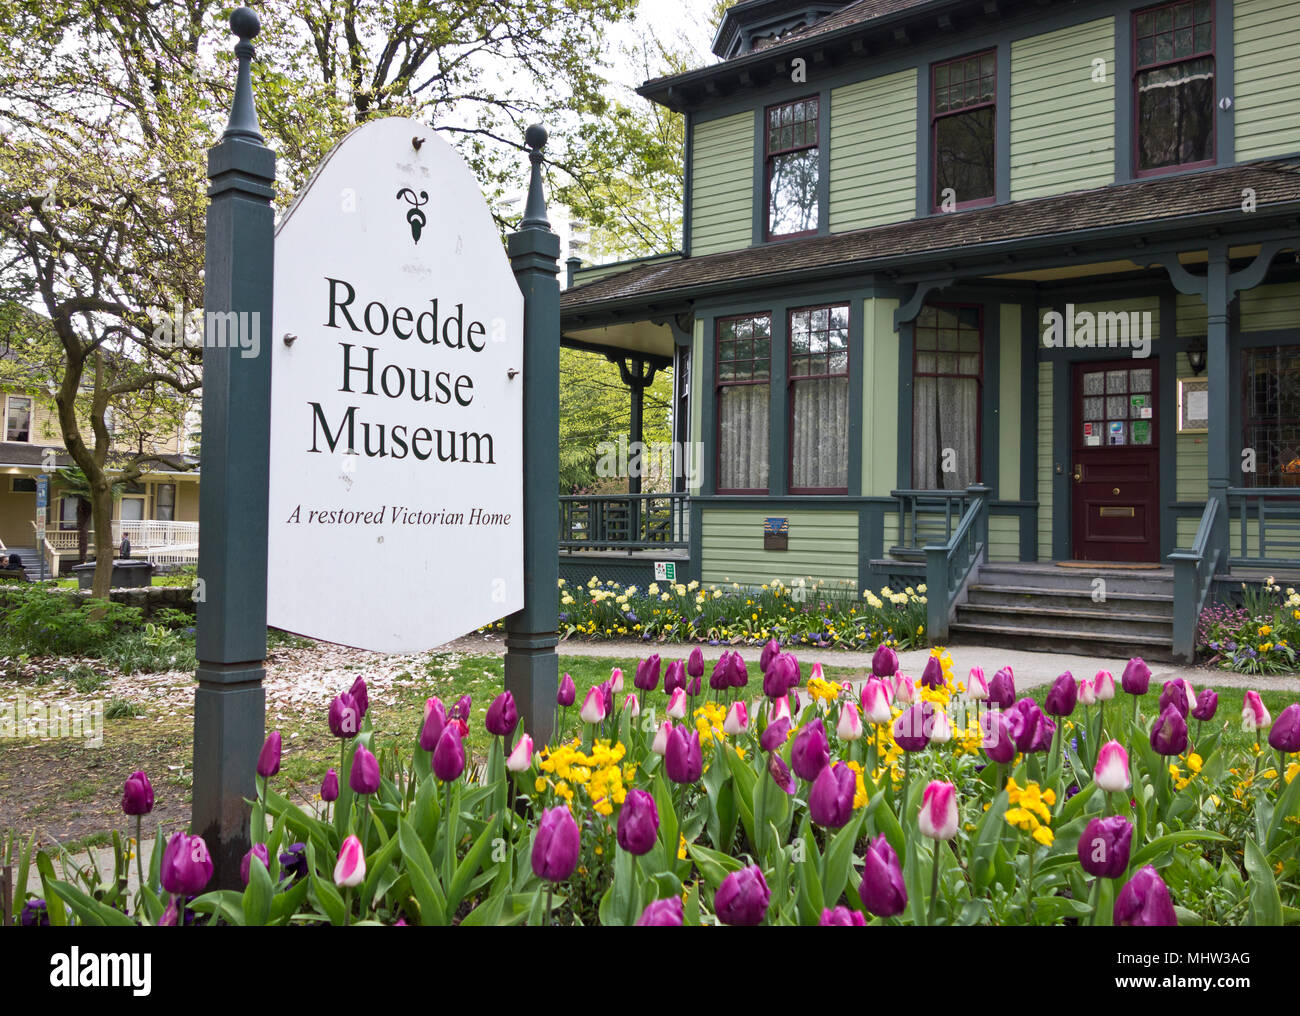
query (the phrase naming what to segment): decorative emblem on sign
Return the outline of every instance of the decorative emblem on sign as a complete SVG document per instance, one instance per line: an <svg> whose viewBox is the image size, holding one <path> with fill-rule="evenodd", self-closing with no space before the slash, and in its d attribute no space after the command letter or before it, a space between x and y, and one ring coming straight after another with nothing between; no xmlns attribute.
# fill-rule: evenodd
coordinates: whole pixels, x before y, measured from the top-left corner
<svg viewBox="0 0 1300 1016"><path fill-rule="evenodd" d="M420 206L428 202L428 194L425 190L420 192L418 198L412 188L402 188L396 193L396 198L404 198L412 207L406 212L406 218L410 226L414 243L418 244L421 232L428 221Z"/></svg>

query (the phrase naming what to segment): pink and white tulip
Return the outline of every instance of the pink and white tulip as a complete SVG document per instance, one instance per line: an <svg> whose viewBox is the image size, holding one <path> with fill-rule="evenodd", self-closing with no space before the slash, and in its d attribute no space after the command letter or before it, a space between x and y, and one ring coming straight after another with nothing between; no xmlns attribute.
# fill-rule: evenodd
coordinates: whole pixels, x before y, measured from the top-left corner
<svg viewBox="0 0 1300 1016"><path fill-rule="evenodd" d="M1115 696L1115 681L1113 676L1107 669L1097 672L1093 680L1093 690L1097 701L1102 702L1112 700Z"/></svg>
<svg viewBox="0 0 1300 1016"><path fill-rule="evenodd" d="M349 835L342 843L334 872L334 883L340 887L355 887L364 881L366 874L366 864L362 846L357 836Z"/></svg>
<svg viewBox="0 0 1300 1016"><path fill-rule="evenodd" d="M680 720L685 718L687 710L687 697L684 690L681 687L674 689L667 708L667 714L670 718Z"/></svg>
<svg viewBox="0 0 1300 1016"><path fill-rule="evenodd" d="M1272 724L1272 719L1258 692L1252 690L1245 693L1242 712L1242 729L1247 732L1252 732L1268 728Z"/></svg>
<svg viewBox="0 0 1300 1016"><path fill-rule="evenodd" d="M900 705L913 705L917 700L917 694L914 680L906 675L898 674L896 678L894 700Z"/></svg>
<svg viewBox="0 0 1300 1016"><path fill-rule="evenodd" d="M772 707L769 711L768 722L769 725L782 719L790 720L793 725L793 718L790 706L788 695L784 695L779 697L772 702Z"/></svg>
<svg viewBox="0 0 1300 1016"><path fill-rule="evenodd" d="M1121 792L1127 790L1131 785L1128 754L1119 742L1112 740L1100 748L1093 774L1094 781L1104 792Z"/></svg>
<svg viewBox="0 0 1300 1016"><path fill-rule="evenodd" d="M1084 706L1090 706L1096 703L1097 699L1093 682L1086 678L1081 678L1078 683L1078 703Z"/></svg>
<svg viewBox="0 0 1300 1016"><path fill-rule="evenodd" d="M623 706L623 711L628 713L632 717L637 717L640 713L639 703L635 693L629 693L626 697Z"/></svg>
<svg viewBox="0 0 1300 1016"><path fill-rule="evenodd" d="M622 669L616 667L611 670L609 682L614 693L618 694L622 692L624 687L624 675Z"/></svg>
<svg viewBox="0 0 1300 1016"><path fill-rule="evenodd" d="M506 768L513 772L522 772L527 770L531 767L534 747L533 740L528 734L523 734L506 760Z"/></svg>
<svg viewBox="0 0 1300 1016"><path fill-rule="evenodd" d="M580 717L583 722L589 724L599 724L605 717L604 696L600 686L594 686L588 691L580 712Z"/></svg>
<svg viewBox="0 0 1300 1016"><path fill-rule="evenodd" d="M860 700L863 714L866 721L876 725L887 723L892 720L889 690L885 682L880 679L874 677L867 680L862 688Z"/></svg>
<svg viewBox="0 0 1300 1016"><path fill-rule="evenodd" d="M660 726L652 743L651 750L656 754L662 757L666 754L668 740L673 727L672 723L666 720Z"/></svg>
<svg viewBox="0 0 1300 1016"><path fill-rule="evenodd" d="M836 731L839 738L848 741L855 741L861 738L863 734L863 724L857 706L850 702L841 704Z"/></svg>
<svg viewBox="0 0 1300 1016"><path fill-rule="evenodd" d="M971 699L978 701L987 701L989 697L989 690L983 667L976 666L970 669L966 692Z"/></svg>
<svg viewBox="0 0 1300 1016"><path fill-rule="evenodd" d="M946 712L942 708L936 709L933 714L930 733L930 743L935 744L944 744L950 742L953 736L953 726Z"/></svg>
<svg viewBox="0 0 1300 1016"><path fill-rule="evenodd" d="M724 732L729 736L736 736L748 728L748 720L747 707L743 702L737 701L732 704L726 715L723 726Z"/></svg>
<svg viewBox="0 0 1300 1016"><path fill-rule="evenodd" d="M918 825L922 834L929 838L937 840L952 840L957 834L960 820L956 799L956 788L951 782L933 781L925 789L922 803L918 818Z"/></svg>

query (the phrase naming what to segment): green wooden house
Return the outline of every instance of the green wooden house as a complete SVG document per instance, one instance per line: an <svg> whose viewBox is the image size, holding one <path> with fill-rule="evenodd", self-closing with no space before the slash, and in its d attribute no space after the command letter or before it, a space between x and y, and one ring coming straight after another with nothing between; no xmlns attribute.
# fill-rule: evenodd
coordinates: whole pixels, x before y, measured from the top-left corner
<svg viewBox="0 0 1300 1016"><path fill-rule="evenodd" d="M729 9L713 43L717 64L643 84L642 94L686 116L685 219L680 251L632 262L585 267L571 258L562 312L564 342L620 359L633 386L653 367L674 366L676 439L697 452L701 467L671 495L565 499L561 536L566 574L634 576L671 561L678 576L752 584L810 576L863 589L897 582L928 583L931 637L1188 657L1202 604L1264 574L1300 573L1300 0L1067 0L745 0Z"/></svg>

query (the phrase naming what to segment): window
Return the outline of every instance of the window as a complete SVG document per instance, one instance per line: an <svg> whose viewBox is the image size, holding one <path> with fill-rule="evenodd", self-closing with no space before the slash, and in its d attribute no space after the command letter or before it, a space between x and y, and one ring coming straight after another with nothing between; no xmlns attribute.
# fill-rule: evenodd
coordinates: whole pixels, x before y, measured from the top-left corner
<svg viewBox="0 0 1300 1016"><path fill-rule="evenodd" d="M156 484L155 489L155 508L154 517L161 521L174 521L175 494L176 490L175 484Z"/></svg>
<svg viewBox="0 0 1300 1016"><path fill-rule="evenodd" d="M1255 449L1257 472L1243 474L1244 485L1258 487L1300 487L1300 347L1265 347L1245 350L1243 354L1245 381L1243 405L1244 447Z"/></svg>
<svg viewBox="0 0 1300 1016"><path fill-rule="evenodd" d="M1209 0L1189 0L1140 11L1135 16L1135 77L1137 173L1143 173L1212 163L1215 156L1214 118L1215 92L1213 5Z"/></svg>
<svg viewBox="0 0 1300 1016"><path fill-rule="evenodd" d="M20 476L11 478L11 492L16 493L36 493L37 489L37 483L35 477L25 477Z"/></svg>
<svg viewBox="0 0 1300 1016"><path fill-rule="evenodd" d="M979 445L982 378L982 311L978 306L939 305L923 307L914 325L913 438L913 487L922 490L960 490L974 483L979 477Z"/></svg>
<svg viewBox="0 0 1300 1016"><path fill-rule="evenodd" d="M32 399L25 397L10 396L7 400L6 441L15 442L29 442L32 410Z"/></svg>
<svg viewBox="0 0 1300 1016"><path fill-rule="evenodd" d="M794 310L789 313L790 460L791 492L796 493L847 493L848 474L849 386L849 309L847 304Z"/></svg>
<svg viewBox="0 0 1300 1016"><path fill-rule="evenodd" d="M996 52L990 51L934 65L932 69L932 138L934 157L934 208L946 210L992 203L995 197L995 152Z"/></svg>
<svg viewBox="0 0 1300 1016"><path fill-rule="evenodd" d="M58 529L63 530L75 530L77 526L77 511L80 498L65 496L60 498L60 512Z"/></svg>
<svg viewBox="0 0 1300 1016"><path fill-rule="evenodd" d="M766 235L768 239L811 234L818 230L819 156L819 100L814 97L770 107L766 111L765 153L767 204Z"/></svg>
<svg viewBox="0 0 1300 1016"><path fill-rule="evenodd" d="M767 493L769 484L770 385L771 318L768 313L720 320L717 325L718 491L732 493Z"/></svg>

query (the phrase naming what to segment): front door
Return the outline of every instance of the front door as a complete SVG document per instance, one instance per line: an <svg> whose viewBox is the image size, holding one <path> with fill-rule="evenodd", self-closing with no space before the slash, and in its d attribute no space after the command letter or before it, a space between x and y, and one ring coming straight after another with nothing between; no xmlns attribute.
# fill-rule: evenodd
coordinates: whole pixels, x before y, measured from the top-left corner
<svg viewBox="0 0 1300 1016"><path fill-rule="evenodd" d="M1072 556L1078 560L1128 562L1159 561L1159 463L1156 397L1156 367L1154 361L1130 359L1116 362L1080 364L1074 366L1072 428Z"/></svg>

